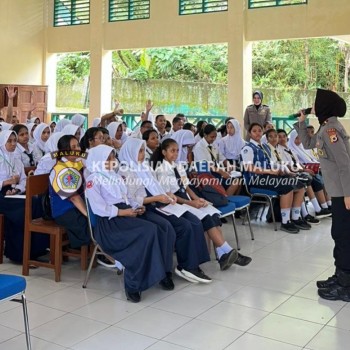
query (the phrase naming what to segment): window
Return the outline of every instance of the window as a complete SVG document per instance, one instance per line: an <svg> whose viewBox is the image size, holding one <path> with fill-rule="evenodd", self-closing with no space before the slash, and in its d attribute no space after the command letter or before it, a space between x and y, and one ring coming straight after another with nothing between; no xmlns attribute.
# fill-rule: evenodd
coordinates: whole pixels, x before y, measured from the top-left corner
<svg viewBox="0 0 350 350"><path fill-rule="evenodd" d="M90 20L90 0L54 0L54 26L67 26L85 24L89 24Z"/></svg>
<svg viewBox="0 0 350 350"><path fill-rule="evenodd" d="M179 14L181 15L185 15L202 13L206 13L222 11L227 11L228 9L228 0L180 0L179 5Z"/></svg>
<svg viewBox="0 0 350 350"><path fill-rule="evenodd" d="M150 0L109 0L109 22L118 21L133 20L142 19L146 19L150 18Z"/></svg>
<svg viewBox="0 0 350 350"><path fill-rule="evenodd" d="M307 4L307 0L249 0L248 4L248 8L250 9L254 8L269 7L281 6L290 5L294 5Z"/></svg>

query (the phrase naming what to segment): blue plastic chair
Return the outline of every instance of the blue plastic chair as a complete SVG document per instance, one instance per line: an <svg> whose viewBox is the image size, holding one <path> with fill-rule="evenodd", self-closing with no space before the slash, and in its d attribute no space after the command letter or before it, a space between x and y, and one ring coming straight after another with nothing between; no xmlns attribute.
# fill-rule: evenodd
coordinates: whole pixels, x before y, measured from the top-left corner
<svg viewBox="0 0 350 350"><path fill-rule="evenodd" d="M272 218L274 226L274 230L277 231L277 226L273 209L273 201L278 199L279 197L278 193L277 192L265 189L253 187L254 186L250 187L248 186L249 180L249 176L247 172L243 172L243 180L245 188L247 193L251 198L251 203L263 204L264 206L263 212L264 210L265 210L265 206L268 205L271 211ZM260 221L262 217L262 213L260 217Z"/></svg>
<svg viewBox="0 0 350 350"><path fill-rule="evenodd" d="M19 302L22 304L24 321L26 338L27 348L28 350L32 350L31 346L29 326L27 306L25 294L26 285L26 281L24 277L12 275L0 274L0 302L8 300L9 301Z"/></svg>

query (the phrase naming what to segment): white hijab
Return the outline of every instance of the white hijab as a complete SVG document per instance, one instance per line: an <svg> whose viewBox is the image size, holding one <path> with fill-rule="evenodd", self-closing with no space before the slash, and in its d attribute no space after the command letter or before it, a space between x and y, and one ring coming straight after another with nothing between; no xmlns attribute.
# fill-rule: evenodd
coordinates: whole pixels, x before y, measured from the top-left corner
<svg viewBox="0 0 350 350"><path fill-rule="evenodd" d="M13 126L13 124L8 123L4 122L0 122L0 132L6 130L10 130Z"/></svg>
<svg viewBox="0 0 350 350"><path fill-rule="evenodd" d="M160 195L165 193L162 187L152 174L151 169L147 163L148 162L143 162L142 164L138 162L138 155L141 148L143 145L146 150L146 142L137 138L128 138L121 148L119 155L120 162L126 164L130 170L134 171L139 179L141 179L143 185L153 196Z"/></svg>
<svg viewBox="0 0 350 350"><path fill-rule="evenodd" d="M6 146L5 146L10 136L13 134L16 136L16 141L17 139L17 135L14 131L10 130L3 130L0 134L0 153L2 163L5 165L8 172L9 176L12 176L12 171L14 170L15 166L15 152L10 152L6 150Z"/></svg>
<svg viewBox="0 0 350 350"><path fill-rule="evenodd" d="M98 127L101 121L101 118L94 118L93 123L92 127L93 126L94 127Z"/></svg>
<svg viewBox="0 0 350 350"><path fill-rule="evenodd" d="M318 163L318 161L307 152L302 144L299 145L299 146L295 144L295 140L298 135L297 131L296 130L292 130L292 131L289 135L288 146L298 157L299 161L304 164L307 163Z"/></svg>
<svg viewBox="0 0 350 350"><path fill-rule="evenodd" d="M41 124L38 124L33 133L33 137L35 141L35 143L39 148L41 151L45 152L45 142L41 138L43 132L47 127L49 130L51 136L51 130L48 124L44 123L39 123Z"/></svg>
<svg viewBox="0 0 350 350"><path fill-rule="evenodd" d="M72 124L67 124L63 129L62 131L63 135L70 135L75 136L75 134L80 127L76 125Z"/></svg>
<svg viewBox="0 0 350 350"><path fill-rule="evenodd" d="M58 147L57 145L59 140L65 134L62 132L57 132L55 133L54 133L50 136L45 145L45 153L57 151Z"/></svg>
<svg viewBox="0 0 350 350"><path fill-rule="evenodd" d="M71 122L73 125L77 125L78 127L82 127L85 121L86 117L80 114L76 114L72 116Z"/></svg>
<svg viewBox="0 0 350 350"><path fill-rule="evenodd" d="M61 132L66 125L71 124L71 121L67 119L62 119L58 121L55 128L54 132Z"/></svg>
<svg viewBox="0 0 350 350"><path fill-rule="evenodd" d="M29 119L29 123L34 123L35 125L35 121L38 119L39 119L39 123L40 125L41 121L39 117L33 116L35 117L33 117Z"/></svg>
<svg viewBox="0 0 350 350"><path fill-rule="evenodd" d="M238 120L234 119L230 119L226 124L231 123L235 130L235 131L234 135L230 136L229 134L222 138L220 142L224 142L226 147L229 152L233 154L239 158L240 153L242 149L245 145L245 141L243 140L242 135L241 128L239 123Z"/></svg>
<svg viewBox="0 0 350 350"><path fill-rule="evenodd" d="M114 148L106 145L99 145L90 149L89 148L88 156L86 162L86 167L91 174L98 172L108 172L112 173L116 174L115 173L114 169L113 171L105 169L105 162L108 158L111 152L114 152ZM97 164L98 166L95 165Z"/></svg>
<svg viewBox="0 0 350 350"><path fill-rule="evenodd" d="M120 125L122 128L122 122L111 122L107 127L107 129L111 138L114 139L115 139L116 132L117 132ZM128 136L124 133L123 132L120 140L122 144L126 141L127 137Z"/></svg>
<svg viewBox="0 0 350 350"><path fill-rule="evenodd" d="M181 129L172 134L170 138L176 141L178 145L179 149L178 157L176 161L177 162L187 162L187 158L188 152L187 146L191 145L195 145L195 139L193 133L189 130L185 130Z"/></svg>

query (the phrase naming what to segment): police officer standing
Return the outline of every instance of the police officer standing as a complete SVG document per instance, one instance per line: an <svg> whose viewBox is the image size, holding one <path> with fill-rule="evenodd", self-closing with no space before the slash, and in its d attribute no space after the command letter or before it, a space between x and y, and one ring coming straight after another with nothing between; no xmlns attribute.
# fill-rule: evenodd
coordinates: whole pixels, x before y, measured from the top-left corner
<svg viewBox="0 0 350 350"><path fill-rule="evenodd" d="M334 275L323 281L317 281L318 293L321 298L332 300L342 300L350 303L350 180L350 151L349 136L346 132L342 124L338 121L338 117L343 117L346 112L346 104L344 100L334 92L328 90L318 89L317 92L313 111L320 123L320 128L314 136L308 135L305 121L306 117L302 112L298 122L293 124L305 148L310 149L317 147L319 159L321 166L326 189L332 198L332 212L333 218L331 232L334 243L334 249L333 253L336 269Z"/></svg>
<svg viewBox="0 0 350 350"><path fill-rule="evenodd" d="M265 123L268 122L272 123L271 112L269 106L262 104L263 97L263 93L257 90L253 92L253 103L246 108L244 116L244 127L247 133L246 141L250 141L249 131L248 133L250 127L253 123L257 123L264 127Z"/></svg>

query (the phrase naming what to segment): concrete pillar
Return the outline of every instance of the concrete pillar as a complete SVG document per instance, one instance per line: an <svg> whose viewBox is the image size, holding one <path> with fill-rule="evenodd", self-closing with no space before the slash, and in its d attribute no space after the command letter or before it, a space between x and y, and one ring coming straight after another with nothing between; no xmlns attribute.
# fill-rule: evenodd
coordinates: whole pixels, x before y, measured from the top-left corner
<svg viewBox="0 0 350 350"><path fill-rule="evenodd" d="M104 30L105 2L98 0L90 0L90 21L91 27L90 40L91 38L90 47L90 95L89 122L89 126L92 126L92 121L95 117L99 117L104 113L109 112L111 108L112 66L112 51L108 51L104 50Z"/></svg>
<svg viewBox="0 0 350 350"><path fill-rule="evenodd" d="M246 0L237 0L230 2L228 20L229 35L228 46L228 115L237 118L242 123L245 109L247 105L252 103L251 93L252 95L252 42L245 41L245 18L247 9Z"/></svg>

